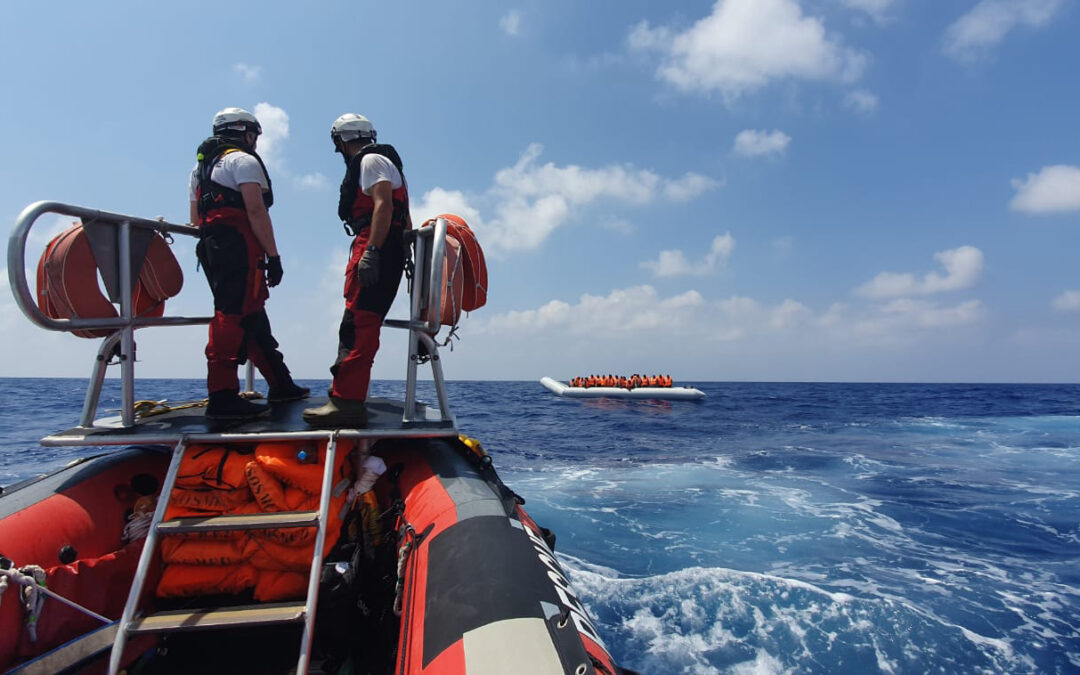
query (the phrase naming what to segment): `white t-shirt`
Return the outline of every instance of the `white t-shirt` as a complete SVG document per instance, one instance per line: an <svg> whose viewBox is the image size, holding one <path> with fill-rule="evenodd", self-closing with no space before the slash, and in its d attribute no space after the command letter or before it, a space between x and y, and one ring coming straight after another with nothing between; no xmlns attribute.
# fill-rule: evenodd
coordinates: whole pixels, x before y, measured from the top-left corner
<svg viewBox="0 0 1080 675"><path fill-rule="evenodd" d="M361 161L360 174L360 188L364 194L371 196L374 185L380 182L389 181L393 191L403 186L403 179L400 172L390 159L382 155L371 153L364 156Z"/></svg>
<svg viewBox="0 0 1080 675"><path fill-rule="evenodd" d="M212 169L210 178L214 182L225 187L239 191L241 185L245 183L256 183L260 185L262 192L266 192L269 188L267 177L260 164L254 156L242 151L234 151L225 154L219 158ZM196 191L198 184L198 166L196 165L191 174L189 181L189 201L196 201Z"/></svg>

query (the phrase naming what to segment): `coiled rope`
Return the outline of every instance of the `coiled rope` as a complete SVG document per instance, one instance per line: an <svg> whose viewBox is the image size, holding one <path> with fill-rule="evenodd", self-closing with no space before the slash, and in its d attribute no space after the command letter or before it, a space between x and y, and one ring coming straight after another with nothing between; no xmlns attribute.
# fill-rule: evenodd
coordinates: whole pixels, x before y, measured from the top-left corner
<svg viewBox="0 0 1080 675"><path fill-rule="evenodd" d="M133 410L136 417L141 419L163 414L177 410L187 409L200 407L204 407L209 403L207 399L175 405L167 405L167 398L159 401L147 400L141 400L134 403Z"/></svg>

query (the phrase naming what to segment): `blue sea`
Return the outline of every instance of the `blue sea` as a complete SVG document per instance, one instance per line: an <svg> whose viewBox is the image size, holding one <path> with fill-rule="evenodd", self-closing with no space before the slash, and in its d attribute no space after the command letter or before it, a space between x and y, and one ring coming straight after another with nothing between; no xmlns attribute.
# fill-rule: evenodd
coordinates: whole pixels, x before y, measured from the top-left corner
<svg viewBox="0 0 1080 675"><path fill-rule="evenodd" d="M617 662L644 673L1080 673L1080 385L696 383L709 397L703 402L560 400L535 382L453 382L448 387L460 430L483 441L505 482L524 497L531 515L558 535L557 550ZM61 466L89 449L41 449L37 438L76 422L85 387L82 380L0 380L1 485ZM139 382L138 398L185 400L203 396L201 380L152 380ZM401 382L375 382L371 395L402 398ZM110 380L102 407L118 407L118 385ZM433 402L430 385L421 395Z"/></svg>

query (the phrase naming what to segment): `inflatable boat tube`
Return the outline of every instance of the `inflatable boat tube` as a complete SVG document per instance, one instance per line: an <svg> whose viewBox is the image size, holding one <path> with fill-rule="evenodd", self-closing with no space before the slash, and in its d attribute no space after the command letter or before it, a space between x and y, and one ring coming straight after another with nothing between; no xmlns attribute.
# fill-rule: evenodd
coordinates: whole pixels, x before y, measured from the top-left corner
<svg viewBox="0 0 1080 675"><path fill-rule="evenodd" d="M585 609L574 594L545 534L521 508L520 500L501 483L488 464L467 461L467 453L453 450L451 441L432 441L387 456L387 463L405 462L399 485L405 502L401 526L411 534L399 538L399 545L413 546L407 559L396 672L435 675L518 672L526 662L531 673L594 673L603 675L619 673Z"/></svg>
<svg viewBox="0 0 1080 675"><path fill-rule="evenodd" d="M400 578L400 622L385 635L362 636L352 624L336 627L365 647L374 641L378 659L398 675L460 675L521 672L524 663L534 675L620 675L629 671L617 667L553 552L554 536L536 524L522 508L523 501L501 482L485 453L470 442L447 438L381 440L372 450L389 468L380 487L400 505L396 540L390 539ZM11 487L0 494L0 552L19 566L37 563L46 569L48 588L110 619L120 617L144 540L125 544L121 536L126 517L141 495L157 491L169 458L169 448L146 446L117 451L60 470L48 476ZM62 658L57 653L81 642L85 659L103 658L109 647L108 635L94 619L48 600L37 624L37 641L29 641L15 592L9 589L0 605L0 673L14 666L32 672L57 672L47 664ZM153 648L157 635L142 635L127 643L124 664ZM198 656L201 643L183 643L176 633L167 653L182 660L181 651ZM394 560L390 560L390 574L371 577L373 584L389 583L382 597L395 600ZM334 608L332 595L320 600L316 626L334 629L332 618L321 613ZM183 633L193 639L212 639L211 632ZM155 587L161 569L152 569L148 587ZM248 639L265 634L252 627Z"/></svg>
<svg viewBox="0 0 1080 675"><path fill-rule="evenodd" d="M554 394L569 398L596 398L607 397L637 399L694 400L699 400L707 397L704 392L698 389L690 387L638 387L631 389L616 387L571 387L562 382L553 379L549 377L544 377L539 381L542 385Z"/></svg>

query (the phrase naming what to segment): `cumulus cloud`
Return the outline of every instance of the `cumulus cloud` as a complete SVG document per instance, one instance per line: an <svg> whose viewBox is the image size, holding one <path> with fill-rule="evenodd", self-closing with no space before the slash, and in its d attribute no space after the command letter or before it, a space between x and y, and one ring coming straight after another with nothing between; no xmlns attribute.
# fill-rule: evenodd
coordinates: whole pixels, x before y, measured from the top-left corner
<svg viewBox="0 0 1080 675"><path fill-rule="evenodd" d="M261 102L256 104L253 112L262 126L262 133L258 141L258 152L268 166L280 168L284 164L282 155L284 142L289 136L289 116L283 109L265 102Z"/></svg>
<svg viewBox="0 0 1080 675"><path fill-rule="evenodd" d="M961 247L936 253L934 257L945 269L945 275L935 272L929 272L920 280L910 273L901 274L888 272L882 272L869 282L855 289L855 294L870 298L898 298L902 296L926 295L969 288L974 285L981 275L984 266L983 253L973 246L961 246Z"/></svg>
<svg viewBox="0 0 1080 675"><path fill-rule="evenodd" d="M436 188L425 194L413 210L415 222L442 212L457 213L466 219L492 252L532 249L538 246L554 231L568 222L572 214L583 208L606 200L623 205L642 206L662 198L677 201L690 199L718 186L716 180L690 172L677 179L667 179L653 172L628 165L613 165L592 169L574 165L558 166L550 162L542 164L538 161L543 147L535 142L529 146L514 165L496 172L492 186L481 195L471 198L462 192ZM491 205L491 217L482 217L476 201Z"/></svg>
<svg viewBox="0 0 1080 675"><path fill-rule="evenodd" d="M543 335L592 337L601 333L610 344L621 342L648 343L653 339L678 340L685 344L758 343L763 339L779 339L785 344L829 343L868 344L877 347L885 343L900 343L980 322L985 313L980 301L971 299L949 306L928 300L895 299L883 304L856 308L838 302L819 313L795 299L786 298L774 306L739 295L710 300L694 289L665 298L651 285L612 290L607 296L586 294L573 303L557 298L535 309L517 310L482 318L470 324L470 330L480 335L502 339L528 339Z"/></svg>
<svg viewBox="0 0 1080 675"><path fill-rule="evenodd" d="M1047 25L1055 15L1062 4L1061 0L982 0L947 28L943 45L945 53L960 61L975 61L984 56L1013 30L1018 27L1038 28Z"/></svg>
<svg viewBox="0 0 1080 675"><path fill-rule="evenodd" d="M668 298L661 298L653 287L645 285L614 290L608 296L584 295L573 305L561 300L553 300L535 310L512 311L489 319L477 328L480 332L507 334L526 334L536 331L558 330L577 335L593 335L610 332L626 333L662 329L670 329L676 333L691 329L706 303L700 293L693 290Z"/></svg>
<svg viewBox="0 0 1080 675"><path fill-rule="evenodd" d="M519 35L521 26L521 16L519 12L515 11L511 11L499 19L499 26L502 31L508 35L513 36Z"/></svg>
<svg viewBox="0 0 1080 675"><path fill-rule="evenodd" d="M1052 300L1052 307L1057 310L1064 312L1069 312L1080 311L1080 290L1066 290Z"/></svg>
<svg viewBox="0 0 1080 675"><path fill-rule="evenodd" d="M732 152L736 155L746 157L757 157L771 155L780 155L785 152L791 140L790 136L779 130L768 131L747 129L740 132L735 139Z"/></svg>
<svg viewBox="0 0 1080 675"><path fill-rule="evenodd" d="M844 103L848 108L862 114L870 114L876 111L879 105L879 99L877 95L871 92L864 90L856 90L848 93L845 97Z"/></svg>
<svg viewBox="0 0 1080 675"><path fill-rule="evenodd" d="M886 18L888 11L896 2L896 0L840 0L840 3L851 9L861 11L879 20Z"/></svg>
<svg viewBox="0 0 1080 675"><path fill-rule="evenodd" d="M252 83L256 82L260 79L262 70L260 66L255 66L241 62L234 65L233 70L240 75L243 80L247 83Z"/></svg>
<svg viewBox="0 0 1080 675"><path fill-rule="evenodd" d="M326 176L320 172L316 172L311 174L307 174L299 177L296 182L302 189L313 190L325 190L330 186L330 182Z"/></svg>
<svg viewBox="0 0 1080 675"><path fill-rule="evenodd" d="M713 239L710 249L700 261L691 262L681 250L665 250L661 251L657 260L641 262L640 266L651 271L656 277L668 277L689 275L704 276L713 273L719 265L725 264L732 254L735 247L735 241L729 232L718 236Z"/></svg>
<svg viewBox="0 0 1080 675"><path fill-rule="evenodd" d="M804 16L797 0L717 0L710 14L682 32L664 26L652 27L645 20L634 27L627 38L631 50L657 52L662 60L656 75L683 92L719 93L729 100L759 89L778 79L854 82L866 68L867 57L858 51L844 46L838 38L828 35L820 19Z"/></svg>
<svg viewBox="0 0 1080 675"><path fill-rule="evenodd" d="M1012 210L1036 214L1060 212L1080 210L1080 167L1064 165L1046 166L1037 173L1029 173L1026 179L1014 179L1011 183L1017 192L1010 204Z"/></svg>
<svg viewBox="0 0 1080 675"><path fill-rule="evenodd" d="M867 338L895 340L914 331L923 330L943 329L974 324L982 320L984 316L984 310L979 300L970 300L961 302L953 306L944 306L931 301L899 298L871 310L869 314L861 315L852 322L850 328L854 336Z"/></svg>

